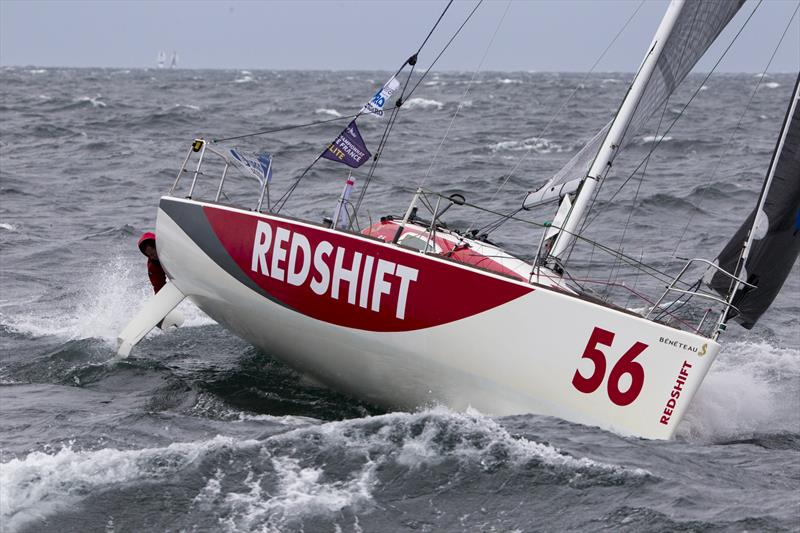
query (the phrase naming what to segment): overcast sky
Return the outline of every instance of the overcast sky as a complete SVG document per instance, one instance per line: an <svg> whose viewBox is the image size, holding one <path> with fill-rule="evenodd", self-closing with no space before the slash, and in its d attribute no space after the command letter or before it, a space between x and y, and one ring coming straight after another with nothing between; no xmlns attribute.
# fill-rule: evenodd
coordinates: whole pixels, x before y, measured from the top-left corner
<svg viewBox="0 0 800 533"><path fill-rule="evenodd" d="M0 0L0 65L72 66L77 67L154 67L159 50L178 52L180 68L394 70L417 48L447 2L440 0L414 1L274 1L266 2L227 0L155 1L139 0L73 1ZM639 5L639 1L582 0L517 0L512 3L482 70L586 71ZM798 4L798 0L765 0L719 68L723 72L762 72L778 40ZM508 3L504 0L486 0L436 67L443 70L475 70ZM666 0L646 0L636 17L596 70L601 71L633 71L637 67L665 9ZM454 3L420 59L420 66L426 67L476 2L458 1ZM800 19L796 16L769 72L792 72L800 69ZM757 3L749 0L697 68L707 71Z"/></svg>

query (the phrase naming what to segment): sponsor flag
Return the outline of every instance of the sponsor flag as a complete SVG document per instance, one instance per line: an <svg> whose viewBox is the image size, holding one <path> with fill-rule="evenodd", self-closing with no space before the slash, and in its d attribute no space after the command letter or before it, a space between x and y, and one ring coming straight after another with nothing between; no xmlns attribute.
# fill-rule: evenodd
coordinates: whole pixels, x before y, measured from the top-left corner
<svg viewBox="0 0 800 533"><path fill-rule="evenodd" d="M234 158L233 161L237 166L257 179L262 185L265 179L268 184L272 179L272 157L269 153L264 152L250 156L243 153L235 149L230 149L229 153Z"/></svg>
<svg viewBox="0 0 800 533"><path fill-rule="evenodd" d="M379 117L384 117L384 106L391 96L400 86L400 82L393 76L383 86L363 107L360 112L363 114L370 114Z"/></svg>
<svg viewBox="0 0 800 533"><path fill-rule="evenodd" d="M354 119L328 146L322 154L321 157L334 161L343 163L353 168L357 168L367 161L371 156L361 135Z"/></svg>

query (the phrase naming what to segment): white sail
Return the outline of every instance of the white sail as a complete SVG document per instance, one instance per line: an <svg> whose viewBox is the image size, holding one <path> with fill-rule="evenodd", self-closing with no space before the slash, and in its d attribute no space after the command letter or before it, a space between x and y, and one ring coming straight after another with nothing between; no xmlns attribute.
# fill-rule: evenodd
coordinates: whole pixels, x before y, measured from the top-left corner
<svg viewBox="0 0 800 533"><path fill-rule="evenodd" d="M567 233L575 232L586 211L588 203L602 174L612 163L619 150L634 138L654 112L665 104L666 100L699 60L740 8L745 0L673 0L667 11L637 74L615 119L601 131L552 178L543 186L551 188L555 185L577 179L585 180L566 225ZM552 255L560 256L571 244L573 236L561 235Z"/></svg>

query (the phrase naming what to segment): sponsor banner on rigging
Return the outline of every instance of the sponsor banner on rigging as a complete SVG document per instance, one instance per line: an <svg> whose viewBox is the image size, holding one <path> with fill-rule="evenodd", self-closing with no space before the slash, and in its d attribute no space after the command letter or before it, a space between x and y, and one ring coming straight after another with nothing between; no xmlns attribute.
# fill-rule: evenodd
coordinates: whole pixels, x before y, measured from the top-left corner
<svg viewBox="0 0 800 533"><path fill-rule="evenodd" d="M391 96L400 86L400 82L393 76L383 86L363 107L360 112L366 114L370 114L379 117L384 117L384 106Z"/></svg>
<svg viewBox="0 0 800 533"><path fill-rule="evenodd" d="M328 145L321 157L328 159L332 161L341 162L353 168L357 168L367 161L371 156L361 135L354 119L337 137L333 142Z"/></svg>
<svg viewBox="0 0 800 533"><path fill-rule="evenodd" d="M235 149L230 149L229 152L234 159L233 160L237 166L253 176L262 184L265 180L270 183L272 179L272 171L271 167L272 161L272 156L265 152L249 156L242 153Z"/></svg>

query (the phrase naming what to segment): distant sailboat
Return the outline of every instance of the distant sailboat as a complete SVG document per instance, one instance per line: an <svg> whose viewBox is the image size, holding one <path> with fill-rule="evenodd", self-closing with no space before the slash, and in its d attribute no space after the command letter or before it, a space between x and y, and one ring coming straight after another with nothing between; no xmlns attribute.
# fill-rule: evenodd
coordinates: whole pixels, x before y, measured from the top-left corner
<svg viewBox="0 0 800 533"><path fill-rule="evenodd" d="M173 69L177 68L178 59L178 55L176 51L173 51L171 57L169 68Z"/></svg>
<svg viewBox="0 0 800 533"><path fill-rule="evenodd" d="M159 51L157 59L157 64L159 69L161 69L165 68L166 64L166 52L162 51Z"/></svg>

